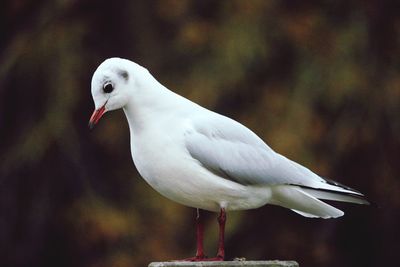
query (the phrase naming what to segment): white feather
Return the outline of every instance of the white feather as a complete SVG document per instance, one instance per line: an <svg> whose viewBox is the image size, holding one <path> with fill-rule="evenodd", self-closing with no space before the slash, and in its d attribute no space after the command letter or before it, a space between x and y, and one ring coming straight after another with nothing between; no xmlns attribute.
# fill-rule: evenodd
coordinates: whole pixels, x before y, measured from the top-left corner
<svg viewBox="0 0 400 267"><path fill-rule="evenodd" d="M247 209L256 208L269 203L289 208L304 216L328 218L342 216L343 212L317 199L318 198L362 203L352 197L341 196L317 190L321 189L362 196L358 192L329 183L308 169L275 152L254 133L243 125L231 119L206 109L172 92L159 83L146 69L135 63L124 59L112 58L102 63L95 72L92 81L92 93L96 108L104 107L106 111L122 108L128 120L131 136L131 151L133 160L140 174L155 190L172 200L188 206L215 211L223 207L229 210ZM103 94L104 81L113 83L115 90L109 94ZM120 76L121 71L126 72L125 78ZM311 188L302 190L301 186Z"/></svg>
<svg viewBox="0 0 400 267"><path fill-rule="evenodd" d="M325 218L335 218L344 215L344 212L332 206L321 201L309 194L303 191L302 188L296 186L292 186L278 186L273 189L272 198L271 203L273 204L282 206L290 209L304 216L309 217L318 218L316 217Z"/></svg>

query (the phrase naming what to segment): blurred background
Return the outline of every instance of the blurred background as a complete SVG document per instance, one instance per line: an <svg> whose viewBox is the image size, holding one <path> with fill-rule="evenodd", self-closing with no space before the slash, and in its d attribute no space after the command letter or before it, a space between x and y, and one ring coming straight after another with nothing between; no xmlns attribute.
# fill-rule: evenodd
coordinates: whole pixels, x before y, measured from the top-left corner
<svg viewBox="0 0 400 267"><path fill-rule="evenodd" d="M147 266L148 262L192 257L195 251L194 210L174 203L160 196L140 178L131 160L128 127L122 111L108 113L91 133L86 125L94 107L90 93L91 76L98 65L106 58L116 56L130 59L148 68L159 81L174 91L206 107L233 118L252 129L274 149L320 174L355 188L366 194L375 205L365 206L336 203L347 215L336 220L308 219L280 207L268 206L255 210L228 213L227 258L298 260L301 266L388 266L398 261L400 201L400 6L398 1L381 0L363 1L263 1L161 0L155 1L20 0L1 2L0 17L0 266L70 266L107 267ZM216 214L207 213L206 251L209 256L215 256L217 239Z"/></svg>

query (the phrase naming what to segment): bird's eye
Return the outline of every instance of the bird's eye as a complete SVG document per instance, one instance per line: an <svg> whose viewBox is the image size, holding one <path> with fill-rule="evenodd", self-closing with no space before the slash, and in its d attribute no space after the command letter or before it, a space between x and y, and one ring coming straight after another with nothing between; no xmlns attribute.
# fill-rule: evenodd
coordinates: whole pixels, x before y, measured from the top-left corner
<svg viewBox="0 0 400 267"><path fill-rule="evenodd" d="M108 83L103 86L103 91L106 93L110 93L114 90L114 86L110 83Z"/></svg>

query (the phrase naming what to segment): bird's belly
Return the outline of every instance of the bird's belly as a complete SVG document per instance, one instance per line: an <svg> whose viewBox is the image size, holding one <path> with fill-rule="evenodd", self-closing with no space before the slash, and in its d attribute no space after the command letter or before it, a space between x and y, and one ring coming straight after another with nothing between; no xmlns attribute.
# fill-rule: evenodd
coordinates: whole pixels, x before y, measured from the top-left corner
<svg viewBox="0 0 400 267"><path fill-rule="evenodd" d="M136 166L139 172L146 182L162 195L174 201L187 206L213 211L219 211L222 206L227 210L235 210L256 208L268 203L271 196L270 187L264 187L245 186L220 177L210 172L193 159L188 155L179 151L175 151L170 154L168 150L155 152L145 151L142 150L132 154Z"/></svg>

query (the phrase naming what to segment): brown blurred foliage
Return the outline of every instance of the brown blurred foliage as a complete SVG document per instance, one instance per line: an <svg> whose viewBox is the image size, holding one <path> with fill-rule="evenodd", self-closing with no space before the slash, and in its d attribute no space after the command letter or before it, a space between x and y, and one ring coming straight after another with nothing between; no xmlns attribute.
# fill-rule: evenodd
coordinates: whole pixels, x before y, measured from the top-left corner
<svg viewBox="0 0 400 267"><path fill-rule="evenodd" d="M338 204L347 214L336 220L315 220L304 218L279 207L268 206L252 211L228 213L227 258L244 257L251 259L295 259L303 266L385 266L397 261L400 207L400 29L399 2L386 0L351 1L219 1L161 0L155 1L21 0L2 2L0 15L0 266L146 266L148 262L191 256L194 251L193 211L161 197L138 176L130 157L128 127L122 112L109 113L92 133L87 130L87 122L93 108L90 92L90 79L95 68L106 58L113 56L125 57L144 65L164 84L174 91L207 107L234 118L251 128L276 150L325 176L363 191L376 204L368 207ZM216 245L216 228L214 215L208 214L207 253L213 256Z"/></svg>

